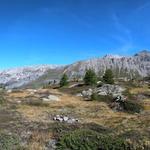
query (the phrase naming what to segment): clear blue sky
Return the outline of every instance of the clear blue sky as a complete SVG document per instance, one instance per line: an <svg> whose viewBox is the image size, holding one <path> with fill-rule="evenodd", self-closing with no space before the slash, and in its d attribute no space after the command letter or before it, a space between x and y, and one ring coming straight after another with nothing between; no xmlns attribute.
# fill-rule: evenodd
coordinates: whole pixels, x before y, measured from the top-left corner
<svg viewBox="0 0 150 150"><path fill-rule="evenodd" d="M92 57L104 56L107 53L125 55L131 55L140 50L145 49L150 49L150 0L0 0L0 55L1 53L0 62L0 69L35 64L69 64L75 61L85 59Z"/></svg>

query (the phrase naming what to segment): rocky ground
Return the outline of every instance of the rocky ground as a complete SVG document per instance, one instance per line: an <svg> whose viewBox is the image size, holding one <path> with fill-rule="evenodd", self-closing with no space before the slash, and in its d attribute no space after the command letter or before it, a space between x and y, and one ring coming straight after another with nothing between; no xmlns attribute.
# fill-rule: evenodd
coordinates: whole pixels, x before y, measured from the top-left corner
<svg viewBox="0 0 150 150"><path fill-rule="evenodd" d="M122 112L115 111L109 107L107 103L103 102L95 101L85 101L83 97L76 96L77 93L72 95L71 90L75 91L74 86L69 87L70 93L66 93L64 88L63 90L55 89L40 89L32 90L34 89L17 90L1 92L1 99L4 99L0 106L0 133L8 135L14 135L18 137L18 141L22 144L20 149L39 150L51 150L55 149L55 144L60 133L65 130L69 130L73 128L91 127L91 126L97 129L104 127L114 131L116 135L123 134L129 132L137 132L141 134L144 141L149 143L150 128L150 101L149 97L144 97L141 102L144 106L144 110L138 114L133 114ZM145 88L132 88L130 92L136 95L141 96L143 92L150 92L146 86Z"/></svg>

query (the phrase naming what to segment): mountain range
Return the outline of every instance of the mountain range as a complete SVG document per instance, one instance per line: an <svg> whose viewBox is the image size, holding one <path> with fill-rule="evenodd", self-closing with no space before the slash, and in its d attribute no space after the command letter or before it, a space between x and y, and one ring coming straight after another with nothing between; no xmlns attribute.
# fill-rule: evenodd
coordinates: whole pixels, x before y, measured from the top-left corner
<svg viewBox="0 0 150 150"><path fill-rule="evenodd" d="M106 69L112 69L115 76L115 77L128 78L141 77L145 77L150 75L150 51L146 50L144 50L132 56L128 56L111 55L107 55L103 57L99 58L93 58L88 60L80 61L76 62L72 64L63 66L53 65L44 65L32 66L17 68L0 71L0 84L4 84L8 89L11 88L15 88L20 87L24 85L37 85L37 84L41 85L48 82L52 80L59 80L62 74L65 73L69 76L70 79L75 78L81 78L84 76L86 69L92 68L99 76L103 75Z"/></svg>

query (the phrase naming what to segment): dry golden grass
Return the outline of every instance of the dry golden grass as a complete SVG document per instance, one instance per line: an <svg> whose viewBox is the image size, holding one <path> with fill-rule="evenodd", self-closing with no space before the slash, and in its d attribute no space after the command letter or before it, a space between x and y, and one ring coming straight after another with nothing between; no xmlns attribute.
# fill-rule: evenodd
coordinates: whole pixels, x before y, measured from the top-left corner
<svg viewBox="0 0 150 150"><path fill-rule="evenodd" d="M60 101L56 102L53 101L48 103L48 106L35 106L24 104L21 103L17 105L17 110L21 115L24 119L30 122L45 123L52 123L54 122L51 116L59 115L63 114L68 116L72 116L76 118L78 118L81 123L95 123L115 130L117 134L124 133L125 131L136 130L140 132L145 132L145 131L150 125L150 119L149 115L150 107L149 108L150 101L149 99L141 101L144 106L147 113L149 114L142 113L140 114L130 114L122 112L116 112L109 108L109 107L106 103L102 102L94 101L84 101L82 98L63 93L57 90L51 90L53 89L45 90L41 89L36 92L43 93L51 93L60 97ZM52 133L50 132L45 132L33 131L32 133L32 137L29 143L29 149L32 150L43 150L44 145L47 140L52 138ZM8 98L12 100L15 99L16 101L18 100L22 100L27 97L31 96L29 91L24 90L16 93L9 93ZM131 89L131 93L135 93L144 92L150 89L144 88L146 89L144 89L139 88Z"/></svg>
<svg viewBox="0 0 150 150"><path fill-rule="evenodd" d="M125 120L136 117L136 115L133 115L121 112L115 112L111 109L109 108L107 104L103 102L91 101L83 101L81 98L66 94L61 93L56 90L51 91L51 92L61 96L60 97L61 101L57 102L50 102L48 107L42 107L38 106L36 107L25 105L20 105L18 109L18 110L24 117L25 118L31 121L48 122L52 122L52 120L48 119L48 114L55 115L60 114L64 114L73 116L79 118L79 120L83 123L87 123L92 122L103 125L109 127L115 127L121 124Z"/></svg>
<svg viewBox="0 0 150 150"><path fill-rule="evenodd" d="M131 94L138 94L146 92L150 92L150 90L148 86L144 86L140 88L132 88L130 91Z"/></svg>
<svg viewBox="0 0 150 150"><path fill-rule="evenodd" d="M47 109L43 107L37 107L25 105L20 105L17 110L19 112L22 114L23 118L25 118L30 121L33 121L44 122L42 121L46 119L44 118L46 114L45 112Z"/></svg>
<svg viewBox="0 0 150 150"><path fill-rule="evenodd" d="M45 132L33 131L31 136L30 141L28 145L28 149L31 150L43 150L44 149L44 145L46 141L47 143L49 139L50 140L52 138L52 134L49 132Z"/></svg>
<svg viewBox="0 0 150 150"><path fill-rule="evenodd" d="M9 97L12 98L24 98L28 96L30 94L26 91L21 91L19 92L15 92L9 93Z"/></svg>
<svg viewBox="0 0 150 150"><path fill-rule="evenodd" d="M132 88L130 91L131 94L137 94L150 93L150 88L148 86L144 86L141 88ZM145 99L141 101L141 103L144 107L144 110L148 111L146 110L150 111L150 99Z"/></svg>
<svg viewBox="0 0 150 150"><path fill-rule="evenodd" d="M142 101L142 105L144 106L144 109L150 111L150 99L146 99Z"/></svg>

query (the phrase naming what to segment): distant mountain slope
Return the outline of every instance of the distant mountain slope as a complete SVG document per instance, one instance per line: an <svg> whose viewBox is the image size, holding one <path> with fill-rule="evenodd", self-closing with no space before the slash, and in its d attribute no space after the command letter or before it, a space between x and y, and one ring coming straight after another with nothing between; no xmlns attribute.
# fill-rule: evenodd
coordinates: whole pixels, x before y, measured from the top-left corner
<svg viewBox="0 0 150 150"><path fill-rule="evenodd" d="M101 58L95 58L83 61L80 61L70 65L65 66L47 65L43 65L19 68L6 70L4 71L0 71L0 84L5 84L7 88L12 88L21 87L25 85L27 86L25 87L37 87L41 86L45 83L47 83L52 80L59 80L61 76L63 73L67 73L69 77L70 78L79 77L77 78L82 78L85 73L86 69L90 69L88 68L94 69L97 74L101 76L104 74L105 70L110 68L113 72L116 77L125 77L129 78L138 77L144 77L150 75L150 51L145 50L138 53L133 56L128 57L115 55L107 55Z"/></svg>
<svg viewBox="0 0 150 150"><path fill-rule="evenodd" d="M5 84L6 86L6 88L14 88L19 87L23 85L27 84L37 79L43 75L48 71L52 69L53 70L57 68L58 70L59 66L55 65L40 65L38 66L33 66L17 68L5 70L4 71L0 71L0 82L1 84Z"/></svg>
<svg viewBox="0 0 150 150"><path fill-rule="evenodd" d="M79 76L83 76L85 72L85 70L90 68L94 69L97 74L102 75L105 71L107 69L112 69L116 77L127 77L131 78L139 76L143 77L146 76L150 75L150 52L145 50L138 53L133 56L129 57L125 57L116 55L106 55L105 57L101 58L96 58L88 60L82 61L80 61L69 66L65 71L65 73L70 74L68 75L72 77Z"/></svg>
<svg viewBox="0 0 150 150"><path fill-rule="evenodd" d="M47 71L41 76L37 79L33 81L28 83L28 84L22 86L22 88L36 88L41 87L46 84L52 81L53 83L54 79L57 83L60 79L62 74L63 74L64 68L65 67L59 67L61 68L50 69Z"/></svg>

